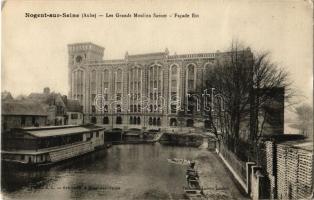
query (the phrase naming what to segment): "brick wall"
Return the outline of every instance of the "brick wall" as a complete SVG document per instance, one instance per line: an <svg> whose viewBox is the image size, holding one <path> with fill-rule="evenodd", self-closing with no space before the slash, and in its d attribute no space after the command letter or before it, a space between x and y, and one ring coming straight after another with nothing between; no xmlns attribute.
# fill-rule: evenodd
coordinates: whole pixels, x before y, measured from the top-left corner
<svg viewBox="0 0 314 200"><path fill-rule="evenodd" d="M266 141L268 142L265 142L266 156L266 175L269 180L269 187L270 191L269 198L271 199L275 199L276 197L276 179L275 175L276 171L275 160L277 160L273 157L275 157L275 146L274 142L270 141Z"/></svg>
<svg viewBox="0 0 314 200"><path fill-rule="evenodd" d="M310 152L305 150L299 149L282 144L277 144L277 183L278 187L277 189L278 195L278 199L303 199L308 197L311 195L313 178L312 173L312 166L313 154Z"/></svg>
<svg viewBox="0 0 314 200"><path fill-rule="evenodd" d="M263 186L263 191L268 199L302 199L307 198L311 195L313 178L312 171L313 153L307 150L283 143L278 143L274 140L270 140L268 141L264 141L259 147L259 157L258 162L264 177L262 182Z"/></svg>

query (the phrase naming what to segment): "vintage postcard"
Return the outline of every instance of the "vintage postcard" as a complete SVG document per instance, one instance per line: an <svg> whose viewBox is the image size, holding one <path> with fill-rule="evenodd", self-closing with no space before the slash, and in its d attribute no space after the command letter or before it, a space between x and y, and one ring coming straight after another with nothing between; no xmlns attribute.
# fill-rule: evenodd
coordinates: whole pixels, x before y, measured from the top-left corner
<svg viewBox="0 0 314 200"><path fill-rule="evenodd" d="M234 1L212 0L187 1L113 0L8 0L2 1L1 112L1 199L139 199L313 199L313 2L297 0L276 1L246 0Z"/></svg>

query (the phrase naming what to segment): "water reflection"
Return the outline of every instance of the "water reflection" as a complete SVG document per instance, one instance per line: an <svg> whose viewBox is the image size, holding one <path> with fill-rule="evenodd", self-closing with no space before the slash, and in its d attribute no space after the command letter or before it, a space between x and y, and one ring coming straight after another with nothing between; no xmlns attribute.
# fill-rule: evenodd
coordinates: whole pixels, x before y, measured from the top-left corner
<svg viewBox="0 0 314 200"><path fill-rule="evenodd" d="M67 199L71 198L86 199L96 198L99 199L168 199L171 193L183 194L182 188L185 183L185 167L168 163L166 158L172 158L177 157L189 159L193 159L197 153L198 149L183 147L174 147L162 146L158 144L147 144L143 145L124 145L114 146L106 151L105 150L92 153L74 160L63 162L48 169L34 170L17 170L2 168L2 192L5 197L21 199Z"/></svg>

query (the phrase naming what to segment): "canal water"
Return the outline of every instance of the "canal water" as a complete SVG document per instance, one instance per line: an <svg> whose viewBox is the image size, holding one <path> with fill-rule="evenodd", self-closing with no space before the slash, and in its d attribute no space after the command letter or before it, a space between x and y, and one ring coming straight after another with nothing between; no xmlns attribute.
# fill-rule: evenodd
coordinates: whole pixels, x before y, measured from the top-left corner
<svg viewBox="0 0 314 200"><path fill-rule="evenodd" d="M105 199L169 199L174 197L183 195L183 187L186 183L185 174L186 167L179 165L166 162L168 158L177 158L194 159L200 150L196 148L163 146L157 143L155 144L125 145L112 146L110 149L92 153L79 158L61 163L47 169L37 170L24 170L2 169L2 194L5 199Z"/></svg>

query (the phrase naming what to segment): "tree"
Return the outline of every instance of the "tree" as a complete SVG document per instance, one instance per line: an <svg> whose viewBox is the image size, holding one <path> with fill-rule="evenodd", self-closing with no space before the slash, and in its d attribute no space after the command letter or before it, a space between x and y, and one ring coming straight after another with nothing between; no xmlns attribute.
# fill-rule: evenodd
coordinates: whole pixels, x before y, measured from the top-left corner
<svg viewBox="0 0 314 200"><path fill-rule="evenodd" d="M13 98L10 92L8 91L4 91L2 92L1 93L1 100L4 101L8 101L13 100Z"/></svg>
<svg viewBox="0 0 314 200"><path fill-rule="evenodd" d="M215 88L216 93L223 96L224 106L224 112L216 114L219 119L220 124L224 126L222 129L226 140L230 149L236 151L239 143L240 133L240 128L245 124L250 127L250 129L248 137L251 143L256 143L261 135L263 127L259 122L259 118L265 105L269 104L269 89L280 88L287 88L290 84L288 81L288 75L286 71L270 61L268 53L254 54L249 47L246 47L238 42L232 42L230 50L225 53L220 53L216 55L216 60L212 69L210 69L206 75L206 89ZM286 93L285 97L289 98L290 93ZM211 113L209 117L213 118L214 117ZM266 115L264 115L264 119L266 119Z"/></svg>
<svg viewBox="0 0 314 200"><path fill-rule="evenodd" d="M264 126L265 122L273 115L270 105L276 102L283 104L279 106L281 106L284 110L284 102L289 102L290 100L295 94L291 87L292 82L289 81L289 75L284 68L280 68L274 63L270 61L270 54L266 52L266 53L257 54L253 56L252 77L253 75L252 84L250 97L251 99L250 103L251 105L251 131L250 137L251 141L258 141L263 134Z"/></svg>

